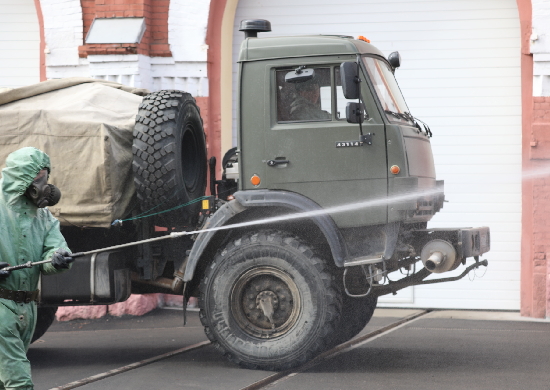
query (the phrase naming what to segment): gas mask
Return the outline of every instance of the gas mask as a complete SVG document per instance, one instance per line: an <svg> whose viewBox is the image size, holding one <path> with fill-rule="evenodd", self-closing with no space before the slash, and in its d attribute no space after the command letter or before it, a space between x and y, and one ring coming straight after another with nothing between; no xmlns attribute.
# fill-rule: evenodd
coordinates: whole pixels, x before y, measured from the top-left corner
<svg viewBox="0 0 550 390"><path fill-rule="evenodd" d="M61 197L61 192L56 186L47 183L48 177L48 171L44 168L35 178L31 184L27 189L24 195L35 204L39 208L43 208L47 206L52 206L58 203Z"/></svg>

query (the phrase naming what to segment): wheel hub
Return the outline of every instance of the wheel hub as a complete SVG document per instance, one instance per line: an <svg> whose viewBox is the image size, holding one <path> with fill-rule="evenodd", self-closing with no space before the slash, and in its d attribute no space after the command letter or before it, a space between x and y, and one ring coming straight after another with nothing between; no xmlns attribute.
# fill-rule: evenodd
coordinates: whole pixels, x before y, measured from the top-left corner
<svg viewBox="0 0 550 390"><path fill-rule="evenodd" d="M247 272L239 278L234 287L232 294L232 310L235 318L243 330L251 335L263 338L276 336L284 333L294 325L297 319L300 309L298 289L293 280L284 272L270 267L262 267Z"/></svg>
<svg viewBox="0 0 550 390"><path fill-rule="evenodd" d="M271 291L263 291L257 296L256 301L257 305L256 306L257 309L261 309L264 315L269 321L273 329L275 328L275 324L273 318L274 313L278 306L278 299L276 294Z"/></svg>

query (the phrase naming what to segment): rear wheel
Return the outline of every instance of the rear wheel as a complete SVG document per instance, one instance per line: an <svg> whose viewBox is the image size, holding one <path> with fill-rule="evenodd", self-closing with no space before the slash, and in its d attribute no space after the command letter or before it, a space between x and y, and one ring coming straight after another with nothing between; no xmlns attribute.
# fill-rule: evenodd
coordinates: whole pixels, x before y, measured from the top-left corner
<svg viewBox="0 0 550 390"><path fill-rule="evenodd" d="M341 296L326 263L316 256L310 247L297 238L278 231L261 231L247 234L229 244L218 253L208 269L201 285L200 314L207 336L228 359L245 367L269 370L279 370L301 365L328 347L339 319L341 308Z"/></svg>
<svg viewBox="0 0 550 390"><path fill-rule="evenodd" d="M55 315L58 308L56 307L37 307L37 321L34 333L31 340L31 343L35 341L44 335L55 319Z"/></svg>
<svg viewBox="0 0 550 390"><path fill-rule="evenodd" d="M362 297L350 297L344 294L343 301L343 306L341 320L336 333L335 344L341 344L351 339L361 332L366 326L372 317L377 304L377 297L370 296Z"/></svg>
<svg viewBox="0 0 550 390"><path fill-rule="evenodd" d="M363 330L372 317L377 304L378 297L368 294L370 287L364 269L360 267L347 267L344 272L339 272L338 282L343 292L343 306L341 319L336 334L334 341L334 345L343 343L353 338ZM347 294L356 295L351 296Z"/></svg>
<svg viewBox="0 0 550 390"><path fill-rule="evenodd" d="M205 136L199 110L191 94L179 91L158 91L145 96L139 110L134 128L133 157L134 180L138 199L142 211L153 214L172 209L192 201L204 195L206 187L206 147ZM185 226L194 225L200 209L200 202L179 208L169 212L158 214L157 223L170 226Z"/></svg>

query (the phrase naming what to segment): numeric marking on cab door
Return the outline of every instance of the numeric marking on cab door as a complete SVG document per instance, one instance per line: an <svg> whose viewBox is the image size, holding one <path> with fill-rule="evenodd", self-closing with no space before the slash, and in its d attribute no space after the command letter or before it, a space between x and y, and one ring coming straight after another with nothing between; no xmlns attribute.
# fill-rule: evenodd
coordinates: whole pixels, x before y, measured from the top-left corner
<svg viewBox="0 0 550 390"><path fill-rule="evenodd" d="M362 146L363 144L363 142L357 141L337 141L336 144L336 148L349 147L355 147Z"/></svg>

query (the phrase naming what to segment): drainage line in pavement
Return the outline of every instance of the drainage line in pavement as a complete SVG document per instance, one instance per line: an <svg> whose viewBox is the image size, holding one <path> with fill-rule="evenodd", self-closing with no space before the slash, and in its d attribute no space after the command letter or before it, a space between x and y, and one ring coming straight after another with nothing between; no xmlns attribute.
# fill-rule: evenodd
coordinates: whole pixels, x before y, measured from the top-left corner
<svg viewBox="0 0 550 390"><path fill-rule="evenodd" d="M51 390L67 390L76 388L119 374L165 359L172 357L176 355L194 350L210 344L210 341L204 341L199 343L163 354L118 368L82 379L71 383L50 389Z"/></svg>
<svg viewBox="0 0 550 390"><path fill-rule="evenodd" d="M267 386L275 383L275 382L289 378L301 372L303 372L319 364L323 361L336 355L346 350L357 346L376 336L383 334L429 313L432 310L424 310L422 311L411 315L362 336L354 338L327 351L319 355L315 358L301 366L273 374L267 377L241 389L242 390L259 390L263 389Z"/></svg>

